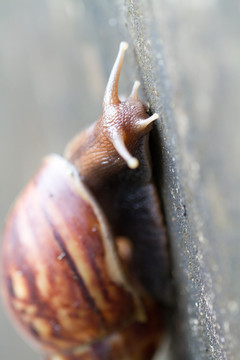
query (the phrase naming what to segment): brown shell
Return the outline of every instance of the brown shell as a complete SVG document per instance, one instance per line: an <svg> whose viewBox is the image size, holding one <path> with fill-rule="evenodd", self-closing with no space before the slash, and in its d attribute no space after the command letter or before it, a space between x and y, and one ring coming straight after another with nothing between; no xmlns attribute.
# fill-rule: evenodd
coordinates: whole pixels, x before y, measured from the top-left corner
<svg viewBox="0 0 240 360"><path fill-rule="evenodd" d="M132 324L118 331L113 333L100 341L95 342L84 348L76 349L70 353L60 354L57 353L49 356L46 360L128 360L151 360L160 342L162 342L165 335L164 319L166 315L166 311L150 301L150 299L144 299L144 300L147 311L147 322L140 322L136 321Z"/></svg>
<svg viewBox="0 0 240 360"><path fill-rule="evenodd" d="M34 342L40 344L44 349L57 350L66 349L102 338L108 334L143 316L142 308L134 292L126 281L105 220L98 206L82 183L74 166L60 156L54 155L46 158L39 171L31 181L17 201L10 214L4 231L2 287L5 300L15 322Z"/></svg>

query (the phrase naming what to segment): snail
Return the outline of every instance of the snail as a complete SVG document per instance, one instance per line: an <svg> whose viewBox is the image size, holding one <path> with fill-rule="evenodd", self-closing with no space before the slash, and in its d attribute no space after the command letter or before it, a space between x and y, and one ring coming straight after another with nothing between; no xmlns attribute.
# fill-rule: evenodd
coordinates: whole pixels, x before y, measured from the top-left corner
<svg viewBox="0 0 240 360"><path fill-rule="evenodd" d="M118 95L118 83L125 52L128 46L127 42L122 42L107 84L103 102L103 112L99 120L74 138L67 147L64 157L54 154L45 158L40 168L16 201L7 219L3 235L2 262L2 291L6 306L16 325L25 336L43 352L46 359L56 360L113 359L126 359L143 360L150 359L163 332L163 314L157 303L164 292L168 279L168 260L165 228L162 219L159 199L152 178L151 164L148 146L148 135L158 114L149 116L147 106L138 99L139 81L135 82L130 96L124 101L120 101Z"/></svg>

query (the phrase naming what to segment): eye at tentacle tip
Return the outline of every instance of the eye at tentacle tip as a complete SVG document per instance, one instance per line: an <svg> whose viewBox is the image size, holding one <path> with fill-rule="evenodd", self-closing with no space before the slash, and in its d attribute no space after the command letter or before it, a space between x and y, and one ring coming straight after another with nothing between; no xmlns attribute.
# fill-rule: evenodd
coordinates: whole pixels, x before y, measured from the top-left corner
<svg viewBox="0 0 240 360"><path fill-rule="evenodd" d="M120 44L120 51L123 50L124 51L128 49L128 43L126 41L122 41Z"/></svg>

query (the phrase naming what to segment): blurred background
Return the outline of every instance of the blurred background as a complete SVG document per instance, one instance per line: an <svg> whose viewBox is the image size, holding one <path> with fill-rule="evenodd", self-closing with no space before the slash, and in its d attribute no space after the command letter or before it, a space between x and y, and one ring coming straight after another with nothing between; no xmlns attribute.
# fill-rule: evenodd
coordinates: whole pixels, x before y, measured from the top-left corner
<svg viewBox="0 0 240 360"><path fill-rule="evenodd" d="M4 220L14 199L39 166L42 157L53 152L62 153L65 146L74 134L97 119L100 115L105 85L121 40L126 40L130 44L120 82L120 93L127 94L136 78L142 81L141 96L149 101L153 109L161 114L159 129L160 156L164 163L155 164L163 172L162 194L171 244L174 282L177 293L176 318L177 330L171 335L175 341L175 359L236 359L239 353L240 321L239 305L240 293L239 277L240 273L240 221L240 165L240 121L240 4L238 0L194 0L190 1L162 0L141 1L119 0L113 2L92 0L17 0L0 1L0 153L1 177L0 228L4 227ZM18 336L1 308L0 313L0 358L6 360L18 359L23 360L41 359Z"/></svg>

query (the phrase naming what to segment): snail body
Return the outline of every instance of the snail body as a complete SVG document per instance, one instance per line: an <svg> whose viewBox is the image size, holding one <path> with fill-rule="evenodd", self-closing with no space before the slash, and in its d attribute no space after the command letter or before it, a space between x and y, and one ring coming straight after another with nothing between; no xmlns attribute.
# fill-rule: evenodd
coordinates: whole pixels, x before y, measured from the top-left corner
<svg viewBox="0 0 240 360"><path fill-rule="evenodd" d="M127 340L140 329L145 328L149 335L139 330L143 340L142 347L134 346L129 358L137 360L149 359L148 347L155 348L163 327L161 321L156 320L157 309L147 293L159 300L167 271L167 260L164 228L160 214L160 206L153 183L147 148L148 135L152 122L158 118L157 114L149 116L146 108L138 98L137 91L139 83L135 82L131 95L124 103L119 100L117 87L124 55L127 44L121 43L118 55L110 76L104 98L102 115L98 121L73 139L67 147L64 158L58 155L51 155L44 160L41 167L17 200L11 211L6 224L3 236L2 267L2 283L4 299L12 318L27 338L37 345L51 360L90 359L126 359ZM129 239L132 249L130 259L127 263L114 241L120 236ZM161 271L156 274L158 261L162 261Z"/></svg>

